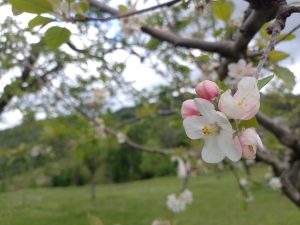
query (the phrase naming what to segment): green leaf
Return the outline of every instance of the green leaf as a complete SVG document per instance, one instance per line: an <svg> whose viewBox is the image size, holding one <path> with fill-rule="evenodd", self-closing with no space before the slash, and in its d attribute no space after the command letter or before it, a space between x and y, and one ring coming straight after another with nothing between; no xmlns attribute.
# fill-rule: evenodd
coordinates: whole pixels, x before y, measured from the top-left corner
<svg viewBox="0 0 300 225"><path fill-rule="evenodd" d="M269 27L269 23L265 23L267 24L264 24L262 28L260 29L260 33L262 37L266 40L269 40L270 38L270 36L267 32L267 28Z"/></svg>
<svg viewBox="0 0 300 225"><path fill-rule="evenodd" d="M76 13L82 16L85 16L89 8L89 3L87 2L78 2L80 3L76 3L74 4L74 8L76 12Z"/></svg>
<svg viewBox="0 0 300 225"><path fill-rule="evenodd" d="M287 86L287 87L292 88L294 87L296 83L295 76L288 68L284 67L276 66L274 70L275 75L284 82Z"/></svg>
<svg viewBox="0 0 300 225"><path fill-rule="evenodd" d="M14 16L17 16L23 13L21 10L17 9L13 6L12 7L12 12Z"/></svg>
<svg viewBox="0 0 300 225"><path fill-rule="evenodd" d="M279 40L284 39L281 41L288 41L292 40L296 38L296 35L294 34L289 34L287 37L287 34L280 34L277 39Z"/></svg>
<svg viewBox="0 0 300 225"><path fill-rule="evenodd" d="M211 59L210 58L208 55L202 55L198 57L195 58L200 61L207 62Z"/></svg>
<svg viewBox="0 0 300 225"><path fill-rule="evenodd" d="M275 63L276 62L281 61L289 57L289 54L285 53L285 52L273 50L274 51L271 51L268 57L268 58L270 61Z"/></svg>
<svg viewBox="0 0 300 225"><path fill-rule="evenodd" d="M251 118L253 119L248 120L244 120L240 122L238 126L240 130L241 130L249 128L257 128L259 125L255 117Z"/></svg>
<svg viewBox="0 0 300 225"><path fill-rule="evenodd" d="M9 0L9 1L12 5L13 8L20 11L29 13L38 14L50 12L53 10L51 4L46 0Z"/></svg>
<svg viewBox="0 0 300 225"><path fill-rule="evenodd" d="M260 90L274 78L274 75L270 75L270 76L263 78L259 80L258 81L258 89Z"/></svg>
<svg viewBox="0 0 300 225"><path fill-rule="evenodd" d="M216 17L224 21L225 22L229 21L233 13L234 9L234 4L231 2L224 0L218 0L218 1L214 3L213 8L213 12Z"/></svg>
<svg viewBox="0 0 300 225"><path fill-rule="evenodd" d="M218 86L221 90L223 92L224 92L229 89L229 88L226 84L219 80L216 81L216 82Z"/></svg>
<svg viewBox="0 0 300 225"><path fill-rule="evenodd" d="M159 46L161 43L161 41L155 38L151 38L149 42L147 44L147 48L150 50L156 50Z"/></svg>
<svg viewBox="0 0 300 225"><path fill-rule="evenodd" d="M30 29L32 29L37 26L42 26L42 27L48 24L49 23L54 21L53 19L46 17L41 16L37 16L35 17L31 20L29 21L28 25Z"/></svg>
<svg viewBox="0 0 300 225"><path fill-rule="evenodd" d="M56 26L48 29L45 34L45 40L47 44L50 48L57 48L64 43L65 43L69 40L71 33L68 29Z"/></svg>
<svg viewBox="0 0 300 225"><path fill-rule="evenodd" d="M128 13L128 8L124 5L122 4L118 6L119 11L123 14Z"/></svg>

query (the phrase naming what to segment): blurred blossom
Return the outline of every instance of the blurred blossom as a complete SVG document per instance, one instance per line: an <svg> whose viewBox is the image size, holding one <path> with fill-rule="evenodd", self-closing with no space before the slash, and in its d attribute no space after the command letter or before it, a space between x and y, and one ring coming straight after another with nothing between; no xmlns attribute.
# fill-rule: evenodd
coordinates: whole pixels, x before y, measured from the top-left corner
<svg viewBox="0 0 300 225"><path fill-rule="evenodd" d="M95 129L95 134L100 138L102 138L106 137L105 129L105 125L102 119L100 118L96 118L95 121L96 124Z"/></svg>
<svg viewBox="0 0 300 225"><path fill-rule="evenodd" d="M272 178L273 175L272 172L268 172L264 174L264 178L268 180Z"/></svg>
<svg viewBox="0 0 300 225"><path fill-rule="evenodd" d="M170 194L167 198L167 207L174 213L178 213L184 211L186 208L186 206L191 204L193 200L192 196L192 192L190 190L186 189L179 195L178 199L175 194Z"/></svg>
<svg viewBox="0 0 300 225"><path fill-rule="evenodd" d="M247 159L245 162L247 166L251 166L255 164L256 160L255 162L255 159Z"/></svg>
<svg viewBox="0 0 300 225"><path fill-rule="evenodd" d="M183 178L187 176L188 172L187 170L191 169L190 168L190 167L189 163L185 163L183 159L177 156L174 156L170 159L173 161L177 161L178 164L177 169L177 176L181 178Z"/></svg>
<svg viewBox="0 0 300 225"><path fill-rule="evenodd" d="M181 193L179 198L183 199L181 200L184 201L186 205L190 205L191 204L193 200L192 193L189 189L186 189Z"/></svg>
<svg viewBox="0 0 300 225"><path fill-rule="evenodd" d="M31 157L35 158L36 157L40 155L40 147L39 146L35 146L31 149L30 153Z"/></svg>
<svg viewBox="0 0 300 225"><path fill-rule="evenodd" d="M237 63L230 63L228 66L228 74L230 77L239 79L245 76L253 76L255 73L255 69L250 62L248 65L244 59L240 59Z"/></svg>
<svg viewBox="0 0 300 225"><path fill-rule="evenodd" d="M171 225L170 221L164 220L154 220L152 223L152 225Z"/></svg>
<svg viewBox="0 0 300 225"><path fill-rule="evenodd" d="M120 144L124 144L126 141L126 137L123 133L119 132L118 132L116 136L117 138L118 143Z"/></svg>
<svg viewBox="0 0 300 225"><path fill-rule="evenodd" d="M143 24L145 19L143 15L133 15L135 16L124 17L126 18L121 18L121 27L122 31L125 35L130 36L135 32L140 30L140 28ZM135 6L130 6L132 7L128 8L128 13L136 11L136 10Z"/></svg>
<svg viewBox="0 0 300 225"><path fill-rule="evenodd" d="M253 195L248 193L246 198L245 199L246 202L252 202L254 200L254 196Z"/></svg>
<svg viewBox="0 0 300 225"><path fill-rule="evenodd" d="M269 181L269 186L274 190L280 189L282 188L282 184L280 178L278 177L272 177Z"/></svg>
<svg viewBox="0 0 300 225"><path fill-rule="evenodd" d="M239 180L239 184L244 187L248 185L248 180L245 178L240 178Z"/></svg>
<svg viewBox="0 0 300 225"><path fill-rule="evenodd" d="M175 194L170 194L167 198L167 203L166 203L168 208L174 213L178 213L184 211L186 209L186 205L185 201L179 198L176 198Z"/></svg>
<svg viewBox="0 0 300 225"><path fill-rule="evenodd" d="M216 80L218 77L217 69L219 66L219 64L217 63L211 63L207 64L203 64L201 67L201 70L203 75L209 77L209 79L214 80Z"/></svg>

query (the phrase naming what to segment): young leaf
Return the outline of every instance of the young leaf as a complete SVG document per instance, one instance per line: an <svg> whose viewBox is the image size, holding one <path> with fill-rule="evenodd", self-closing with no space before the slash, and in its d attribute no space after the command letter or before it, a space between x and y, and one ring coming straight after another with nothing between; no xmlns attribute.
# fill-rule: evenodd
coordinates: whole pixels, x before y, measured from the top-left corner
<svg viewBox="0 0 300 225"><path fill-rule="evenodd" d="M258 85L258 89L260 90L273 79L274 75L271 75L262 79L258 80L258 84L256 85Z"/></svg>
<svg viewBox="0 0 300 225"><path fill-rule="evenodd" d="M284 67L276 66L274 70L275 75L280 79L284 81L284 83L288 86L286 87L292 88L294 87L296 83L295 76L288 68Z"/></svg>
<svg viewBox="0 0 300 225"><path fill-rule="evenodd" d="M47 17L39 16L37 16L35 17L31 20L29 21L28 26L31 30L32 29L37 26L42 26L42 27L55 20L52 19Z"/></svg>
<svg viewBox="0 0 300 225"><path fill-rule="evenodd" d="M257 128L259 125L255 117L251 118L253 119L248 120L244 120L239 123L239 126L238 126L240 130L241 130L249 128Z"/></svg>
<svg viewBox="0 0 300 225"><path fill-rule="evenodd" d="M216 82L218 86L221 90L223 92L224 92L229 89L229 88L226 84L219 80L216 81Z"/></svg>
<svg viewBox="0 0 300 225"><path fill-rule="evenodd" d="M274 51L271 51L268 57L271 62L276 62L281 61L289 57L289 54L285 53L285 52L273 50Z"/></svg>
<svg viewBox="0 0 300 225"><path fill-rule="evenodd" d="M218 0L218 1L214 3L213 8L214 15L218 18L224 21L225 22L229 21L233 13L234 9L234 4L231 2L224 0Z"/></svg>
<svg viewBox="0 0 300 225"><path fill-rule="evenodd" d="M122 4L118 6L119 11L124 14L128 12L128 8L124 5L123 6Z"/></svg>
<svg viewBox="0 0 300 225"><path fill-rule="evenodd" d="M280 34L277 39L280 40L284 41L288 41L292 40L296 38L296 35L292 33L288 35L286 34Z"/></svg>
<svg viewBox="0 0 300 225"><path fill-rule="evenodd" d="M75 3L74 6L76 13L82 16L85 16L89 8L89 3L87 2L78 2L80 3Z"/></svg>
<svg viewBox="0 0 300 225"><path fill-rule="evenodd" d="M20 11L29 13L38 14L50 12L52 11L52 7L48 0L9 0L9 1L12 5L13 8Z"/></svg>
<svg viewBox="0 0 300 225"><path fill-rule="evenodd" d="M64 43L65 43L69 40L71 33L68 29L56 26L48 29L45 34L45 40L47 44L50 48L57 48Z"/></svg>

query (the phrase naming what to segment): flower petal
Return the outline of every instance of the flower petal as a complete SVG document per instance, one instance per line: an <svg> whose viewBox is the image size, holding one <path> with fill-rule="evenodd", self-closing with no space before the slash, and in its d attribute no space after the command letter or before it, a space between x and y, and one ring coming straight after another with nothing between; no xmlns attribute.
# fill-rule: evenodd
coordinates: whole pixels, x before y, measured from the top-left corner
<svg viewBox="0 0 300 225"><path fill-rule="evenodd" d="M202 131L202 129L207 123L205 119L201 116L192 116L188 117L183 120L183 124L185 131L187 135L190 139L197 139L204 138Z"/></svg>
<svg viewBox="0 0 300 225"><path fill-rule="evenodd" d="M246 99L244 98L249 99L249 100L251 103L250 98L254 100L259 100L259 95L260 97L259 91L257 85L257 79L253 77L244 77L238 84L237 91L234 95L233 98L237 100Z"/></svg>
<svg viewBox="0 0 300 225"><path fill-rule="evenodd" d="M225 115L224 114L224 113L217 111L217 115L215 119L216 119L217 124L224 130L227 132L229 132L233 133L233 130L231 125L229 121Z"/></svg>
<svg viewBox="0 0 300 225"><path fill-rule="evenodd" d="M228 118L235 119L240 119L244 114L244 110L240 107L237 106L236 101L231 95L230 92L230 90L228 90L221 95L218 106L219 110L225 114Z"/></svg>
<svg viewBox="0 0 300 225"><path fill-rule="evenodd" d="M232 135L232 134L222 131L221 131L220 135L218 135L217 141L221 149L226 156L227 157L231 160L235 162L241 159L242 154L242 150L240 145L236 145L234 142Z"/></svg>
<svg viewBox="0 0 300 225"><path fill-rule="evenodd" d="M202 150L201 154L203 161L210 163L217 163L223 160L225 156L221 149L220 149L218 144L216 140L216 138L207 138L209 139L205 139L205 144Z"/></svg>
<svg viewBox="0 0 300 225"><path fill-rule="evenodd" d="M209 121L207 122L214 122L214 119L216 112L212 103L205 99L199 98L195 98L197 99L194 99L196 106L201 114Z"/></svg>

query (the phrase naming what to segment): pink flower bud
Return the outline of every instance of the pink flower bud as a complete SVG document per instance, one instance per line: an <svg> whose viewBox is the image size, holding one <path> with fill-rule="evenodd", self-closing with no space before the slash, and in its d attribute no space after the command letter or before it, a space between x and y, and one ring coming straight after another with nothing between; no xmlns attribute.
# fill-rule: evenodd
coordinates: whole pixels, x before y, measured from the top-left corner
<svg viewBox="0 0 300 225"><path fill-rule="evenodd" d="M263 148L263 146L260 138L256 132L257 131L253 128L248 128L243 131L238 135L238 139L242 148L242 152L243 158L248 159L255 159L256 155L257 148Z"/></svg>
<svg viewBox="0 0 300 225"><path fill-rule="evenodd" d="M216 83L209 80L204 80L197 85L195 89L196 93L199 97L210 101L215 99L219 94L219 88Z"/></svg>
<svg viewBox="0 0 300 225"><path fill-rule="evenodd" d="M185 118L189 116L199 115L199 111L198 111L196 106L194 100L190 99L188 100L187 100L182 103L181 112L182 118Z"/></svg>

